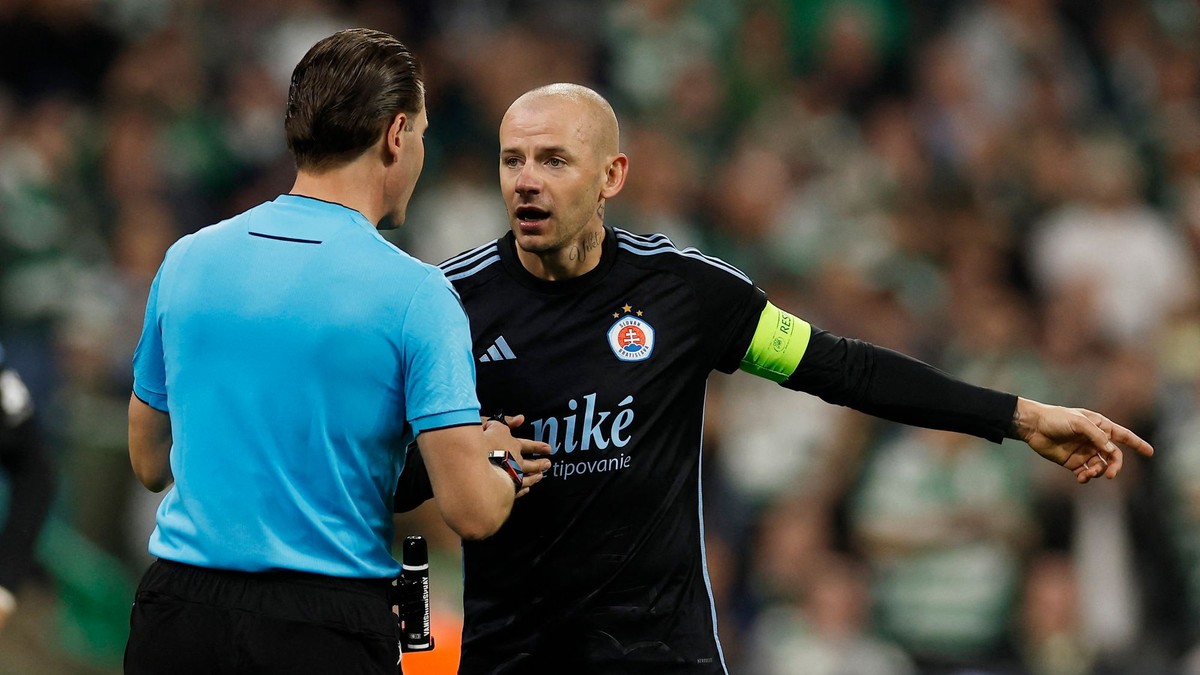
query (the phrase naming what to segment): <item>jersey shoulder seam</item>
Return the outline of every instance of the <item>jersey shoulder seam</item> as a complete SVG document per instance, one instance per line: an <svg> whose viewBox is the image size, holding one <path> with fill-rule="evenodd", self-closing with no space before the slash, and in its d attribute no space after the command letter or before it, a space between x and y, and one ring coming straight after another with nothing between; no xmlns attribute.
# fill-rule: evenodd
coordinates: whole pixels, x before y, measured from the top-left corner
<svg viewBox="0 0 1200 675"><path fill-rule="evenodd" d="M719 258L706 255L694 247L678 248L665 234L639 235L617 228L613 228L618 248L632 255L631 260L659 260L658 256L671 256L661 259L665 261L675 258L682 258L692 264L702 264L721 271L753 286L753 281L741 270Z"/></svg>
<svg viewBox="0 0 1200 675"><path fill-rule="evenodd" d="M438 265L442 271L452 282L476 275L483 270L500 261L498 241L491 241L447 259Z"/></svg>

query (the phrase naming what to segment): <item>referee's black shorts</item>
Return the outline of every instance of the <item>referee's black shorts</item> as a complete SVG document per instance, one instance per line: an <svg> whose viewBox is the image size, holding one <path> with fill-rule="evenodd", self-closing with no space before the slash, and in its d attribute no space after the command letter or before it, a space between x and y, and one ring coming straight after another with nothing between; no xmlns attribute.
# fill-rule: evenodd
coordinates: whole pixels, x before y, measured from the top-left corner
<svg viewBox="0 0 1200 675"><path fill-rule="evenodd" d="M250 573L213 570L159 559L149 567L136 592L124 662L125 675L333 675L397 675L400 634L395 615L390 611L389 581L344 579L294 572Z"/></svg>

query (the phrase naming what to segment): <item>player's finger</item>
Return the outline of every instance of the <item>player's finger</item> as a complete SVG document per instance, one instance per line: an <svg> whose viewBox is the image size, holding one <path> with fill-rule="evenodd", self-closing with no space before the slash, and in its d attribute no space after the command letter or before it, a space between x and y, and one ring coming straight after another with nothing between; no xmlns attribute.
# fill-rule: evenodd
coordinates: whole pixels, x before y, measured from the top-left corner
<svg viewBox="0 0 1200 675"><path fill-rule="evenodd" d="M520 455L536 454L541 455L549 455L553 454L553 450L550 445L544 442L521 438L516 438L519 444Z"/></svg>
<svg viewBox="0 0 1200 675"><path fill-rule="evenodd" d="M1102 460L1098 458L1098 454L1093 454L1087 456L1084 460L1074 471L1078 483L1085 484L1096 478L1100 477L1106 470L1106 466Z"/></svg>
<svg viewBox="0 0 1200 675"><path fill-rule="evenodd" d="M1114 451L1107 453L1108 464L1104 473L1105 477L1111 479L1116 477L1119 473L1123 465L1123 453L1119 448Z"/></svg>
<svg viewBox="0 0 1200 675"><path fill-rule="evenodd" d="M543 458L537 458L535 459L527 458L522 455L515 458L523 473L528 474L540 474L548 471L551 467L551 463L549 459Z"/></svg>
<svg viewBox="0 0 1200 675"><path fill-rule="evenodd" d="M1110 453L1116 451L1116 443L1128 446L1144 456L1153 456L1154 450L1152 446L1129 429L1112 421L1099 413L1088 411L1088 417L1109 437L1109 442L1106 447Z"/></svg>
<svg viewBox="0 0 1200 675"><path fill-rule="evenodd" d="M523 414L509 416L505 414L504 419L506 423L511 429L516 429L523 425L525 418Z"/></svg>
<svg viewBox="0 0 1200 675"><path fill-rule="evenodd" d="M1081 484L1085 484L1091 479L1090 475L1091 469L1086 460L1073 470L1072 470L1078 483Z"/></svg>
<svg viewBox="0 0 1200 675"><path fill-rule="evenodd" d="M543 480L545 474L538 473L534 474L525 475L522 480L522 488L517 493L516 498L520 498L529 492L532 486Z"/></svg>
<svg viewBox="0 0 1200 675"><path fill-rule="evenodd" d="M1081 464L1075 471L1075 482L1083 485L1092 479L1092 467L1087 465L1085 461L1085 464Z"/></svg>
<svg viewBox="0 0 1200 675"><path fill-rule="evenodd" d="M1108 420L1098 413L1084 414L1084 422L1080 425L1078 430L1086 436L1096 451L1110 451L1115 450L1115 446L1111 445L1109 433L1102 426L1106 427L1113 424Z"/></svg>
<svg viewBox="0 0 1200 675"><path fill-rule="evenodd" d="M1130 430L1120 425L1113 423L1110 435L1112 440L1130 448L1142 455L1148 457L1154 455L1154 449L1149 443L1142 439Z"/></svg>

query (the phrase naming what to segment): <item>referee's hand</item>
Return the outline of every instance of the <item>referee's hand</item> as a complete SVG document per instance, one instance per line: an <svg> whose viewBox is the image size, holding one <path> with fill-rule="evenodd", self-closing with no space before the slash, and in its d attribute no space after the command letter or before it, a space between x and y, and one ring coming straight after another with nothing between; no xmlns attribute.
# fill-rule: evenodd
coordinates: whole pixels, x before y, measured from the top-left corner
<svg viewBox="0 0 1200 675"><path fill-rule="evenodd" d="M509 450L517 461L524 475L521 490L516 494L516 498L520 498L529 492L531 486L542 480L546 472L550 470L551 462L546 456L552 453L552 449L547 443L514 437L513 439L519 444L519 452ZM503 415L503 423L513 432L525 423L524 415ZM498 418L486 418L483 422L483 430L486 434L490 428L502 425Z"/></svg>

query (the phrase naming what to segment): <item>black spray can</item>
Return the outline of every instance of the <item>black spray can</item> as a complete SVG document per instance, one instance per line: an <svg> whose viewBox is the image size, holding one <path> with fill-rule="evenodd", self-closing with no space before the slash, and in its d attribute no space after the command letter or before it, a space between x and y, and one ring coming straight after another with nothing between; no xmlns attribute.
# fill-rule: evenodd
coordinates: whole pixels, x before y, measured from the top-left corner
<svg viewBox="0 0 1200 675"><path fill-rule="evenodd" d="M434 640L431 634L429 591L429 569L427 543L422 536L406 536L402 551L402 571L399 585L403 601L399 605L399 615L401 626L401 651L406 652L428 651L434 649Z"/></svg>

